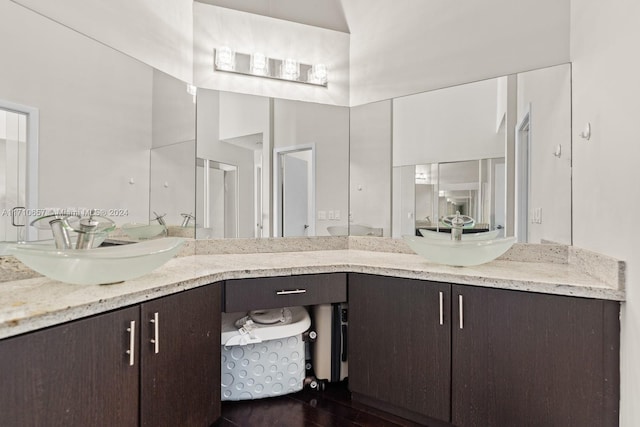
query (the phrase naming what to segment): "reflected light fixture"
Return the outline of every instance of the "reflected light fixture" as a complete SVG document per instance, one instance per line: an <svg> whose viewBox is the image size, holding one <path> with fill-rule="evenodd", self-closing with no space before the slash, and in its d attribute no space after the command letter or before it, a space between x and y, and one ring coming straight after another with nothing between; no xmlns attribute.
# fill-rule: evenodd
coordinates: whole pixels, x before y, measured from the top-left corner
<svg viewBox="0 0 640 427"><path fill-rule="evenodd" d="M317 63L313 65L300 62L296 58L276 59L268 56L261 52L255 52L251 54L237 52L226 46L214 49L214 71L221 71L250 76L264 77L277 80L284 80L292 82L303 83L317 86L328 87L328 67L322 63Z"/></svg>

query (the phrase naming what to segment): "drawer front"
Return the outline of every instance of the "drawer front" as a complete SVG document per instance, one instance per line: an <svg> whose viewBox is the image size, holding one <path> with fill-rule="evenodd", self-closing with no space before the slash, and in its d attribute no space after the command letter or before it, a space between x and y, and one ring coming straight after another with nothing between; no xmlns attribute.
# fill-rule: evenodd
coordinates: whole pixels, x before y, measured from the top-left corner
<svg viewBox="0 0 640 427"><path fill-rule="evenodd" d="M231 312L309 305L338 302L343 302L347 300L346 273L332 273L326 274L291 276L229 280L225 282L225 312Z"/></svg>

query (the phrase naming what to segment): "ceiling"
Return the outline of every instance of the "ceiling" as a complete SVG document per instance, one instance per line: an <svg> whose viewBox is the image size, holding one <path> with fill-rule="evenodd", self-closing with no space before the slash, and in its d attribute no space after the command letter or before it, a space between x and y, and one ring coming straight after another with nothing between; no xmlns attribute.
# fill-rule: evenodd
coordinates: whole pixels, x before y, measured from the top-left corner
<svg viewBox="0 0 640 427"><path fill-rule="evenodd" d="M195 0L203 3L265 16L343 32L349 33L349 29L342 5L341 0Z"/></svg>

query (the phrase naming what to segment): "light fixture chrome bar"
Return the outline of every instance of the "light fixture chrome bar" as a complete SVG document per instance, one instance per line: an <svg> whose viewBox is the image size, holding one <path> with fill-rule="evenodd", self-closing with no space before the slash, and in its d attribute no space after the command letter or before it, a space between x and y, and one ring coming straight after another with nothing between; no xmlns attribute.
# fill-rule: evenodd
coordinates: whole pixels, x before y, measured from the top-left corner
<svg viewBox="0 0 640 427"><path fill-rule="evenodd" d="M298 62L292 59L279 59L271 58L259 53L254 54L254 59L251 54L230 51L229 48L214 49L214 70L219 71L250 76L267 78L284 81L288 81L324 87L328 87L327 68L324 64L318 64L312 65Z"/></svg>

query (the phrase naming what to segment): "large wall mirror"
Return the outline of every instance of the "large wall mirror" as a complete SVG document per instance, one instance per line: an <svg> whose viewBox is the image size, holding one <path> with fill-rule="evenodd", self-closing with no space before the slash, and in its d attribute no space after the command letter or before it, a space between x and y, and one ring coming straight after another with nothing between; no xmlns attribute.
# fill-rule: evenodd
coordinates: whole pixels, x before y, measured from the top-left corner
<svg viewBox="0 0 640 427"><path fill-rule="evenodd" d="M337 232L344 235L348 234L348 192L347 183L349 171L349 108L204 89L198 89L197 130L196 238L227 238L292 237L329 235Z"/></svg>
<svg viewBox="0 0 640 427"><path fill-rule="evenodd" d="M2 178L4 185L3 207L8 211L17 205L26 207L28 218L19 220L20 224L27 224L50 208L87 213L93 208L105 214L119 225L128 223L149 224L155 211L165 215L166 225L182 226L182 214L195 212L195 100L188 85L124 54L14 3L3 5L3 12L9 15L0 29L0 53L6 66L0 67L0 100L3 131L0 136L3 141ZM19 237L13 225L4 222L4 240L14 240ZM48 231L36 230L36 233L24 233L25 239L50 238Z"/></svg>
<svg viewBox="0 0 640 427"><path fill-rule="evenodd" d="M571 68L566 64L408 96L352 108L351 137L351 192L350 207L352 235L375 234L363 232L369 229L383 229L382 235L395 237L418 233L421 228L443 229L441 218L459 211L476 219L476 230L498 230L503 235L516 235L519 242L552 242L571 244L571 138L570 129L571 107ZM391 176L392 188L383 184Z"/></svg>

